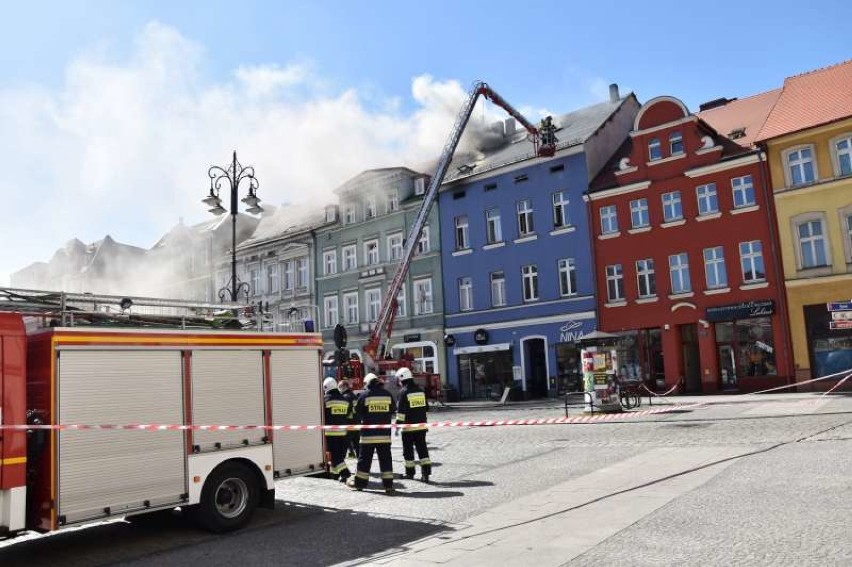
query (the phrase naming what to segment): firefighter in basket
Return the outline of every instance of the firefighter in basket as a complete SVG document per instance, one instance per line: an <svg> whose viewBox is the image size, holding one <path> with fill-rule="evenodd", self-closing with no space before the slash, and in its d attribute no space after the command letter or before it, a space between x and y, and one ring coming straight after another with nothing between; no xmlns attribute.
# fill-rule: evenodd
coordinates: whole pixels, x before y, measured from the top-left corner
<svg viewBox="0 0 852 567"><path fill-rule="evenodd" d="M339 389L344 398L350 403L349 423L355 424L355 416L354 414L357 398L347 379L342 379L338 384ZM360 431L357 430L347 431L347 442L348 456L356 458L359 454Z"/></svg>
<svg viewBox="0 0 852 567"><path fill-rule="evenodd" d="M362 429L356 475L346 484L351 488L362 491L368 485L373 453L377 453L381 472L382 484L387 494L393 494L393 471L391 451L391 423L396 410L396 405L391 394L385 389L382 381L374 373L370 373L364 378L365 389L358 398L355 408L356 421L364 425L387 425L387 427Z"/></svg>
<svg viewBox="0 0 852 567"><path fill-rule="evenodd" d="M412 371L408 368L401 368L396 371L396 376L402 385L399 395L398 412L396 418L398 424L421 424L403 429L402 434L403 453L406 478L413 479L415 475L417 463L414 459L415 447L421 468L422 481L428 483L431 473L431 462L426 441L427 425L427 402L425 393L414 381Z"/></svg>
<svg viewBox="0 0 852 567"><path fill-rule="evenodd" d="M329 377L323 381L325 416L325 425L350 425L351 403L345 399L339 390L337 382L334 378ZM343 483L352 475L345 462L348 444L347 431L343 429L326 429L324 432L327 449L331 456L331 462L330 473Z"/></svg>

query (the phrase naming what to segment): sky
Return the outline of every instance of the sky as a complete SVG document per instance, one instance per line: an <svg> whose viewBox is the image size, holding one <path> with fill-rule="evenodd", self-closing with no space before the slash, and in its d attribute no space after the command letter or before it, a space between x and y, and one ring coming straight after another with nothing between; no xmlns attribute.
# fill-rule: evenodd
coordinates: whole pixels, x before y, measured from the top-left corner
<svg viewBox="0 0 852 567"><path fill-rule="evenodd" d="M194 224L211 218L201 200L209 190L208 166L226 165L235 149L242 164L254 166L263 203L279 206L288 203L324 204L333 200L333 189L364 169L401 165L422 168L438 156L471 83L483 79L533 121L550 112L563 113L606 99L610 82L646 101L661 94L679 97L690 109L721 96L742 97L782 86L784 78L852 58L852 37L848 32L852 3L841 1L788 2L669 2L480 2L433 0L423 3L391 1L159 1L88 0L31 2L4 2L4 32L0 37L0 154L2 158L0 225L0 285L8 285L11 274L37 261L46 261L72 237L89 243L109 235L117 241L148 249L177 222ZM484 104L475 114L473 127L500 116L496 109Z"/></svg>

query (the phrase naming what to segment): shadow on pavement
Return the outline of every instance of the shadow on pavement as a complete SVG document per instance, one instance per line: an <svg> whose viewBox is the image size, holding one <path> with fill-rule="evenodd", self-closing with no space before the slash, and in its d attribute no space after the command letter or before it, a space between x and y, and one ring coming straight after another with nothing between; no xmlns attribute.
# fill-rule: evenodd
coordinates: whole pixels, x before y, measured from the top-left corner
<svg viewBox="0 0 852 567"><path fill-rule="evenodd" d="M494 483L489 481L463 480L461 481L452 481L448 482L432 481L429 485L444 488L468 488L487 487L494 486Z"/></svg>
<svg viewBox="0 0 852 567"><path fill-rule="evenodd" d="M444 524L374 516L345 509L333 509L276 501L275 510L258 510L249 527L231 534L217 535L199 530L178 512L160 515L155 519L135 522L118 521L16 542L0 548L0 566L26 565L32 567L60 565L67 567L174 565L202 564L206 567L244 565L326 565L356 560L362 557L392 549L449 529ZM461 492L441 492L439 497L460 496Z"/></svg>

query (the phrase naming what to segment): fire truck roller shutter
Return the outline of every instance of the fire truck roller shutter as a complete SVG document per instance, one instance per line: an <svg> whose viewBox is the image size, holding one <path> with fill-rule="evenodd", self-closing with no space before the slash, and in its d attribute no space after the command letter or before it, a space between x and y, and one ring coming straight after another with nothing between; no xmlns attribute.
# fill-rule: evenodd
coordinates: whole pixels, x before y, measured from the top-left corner
<svg viewBox="0 0 852 567"><path fill-rule="evenodd" d="M265 407L262 350L198 350L192 352L192 407L193 423L200 425L249 425L265 423ZM267 432L260 430L238 430L230 431L211 430L194 432L194 441L201 453L245 446L244 439L249 445L262 444Z"/></svg>
<svg viewBox="0 0 852 567"><path fill-rule="evenodd" d="M145 508L146 501L152 506L177 504L185 490L185 447L183 431L112 431L83 430L58 432L58 512L69 523L102 517L107 507L112 515ZM179 351L99 350L62 350L58 366L58 422L90 424L161 423L183 423L183 399L181 355Z"/></svg>
<svg viewBox="0 0 852 567"><path fill-rule="evenodd" d="M313 350L292 350L271 352L270 370L271 378L273 424L320 424L323 417L323 404L321 392L320 361L320 352ZM291 475L310 471L311 464L315 466L324 461L322 436L322 431L276 431L274 438L273 458L275 471L284 476L289 468Z"/></svg>

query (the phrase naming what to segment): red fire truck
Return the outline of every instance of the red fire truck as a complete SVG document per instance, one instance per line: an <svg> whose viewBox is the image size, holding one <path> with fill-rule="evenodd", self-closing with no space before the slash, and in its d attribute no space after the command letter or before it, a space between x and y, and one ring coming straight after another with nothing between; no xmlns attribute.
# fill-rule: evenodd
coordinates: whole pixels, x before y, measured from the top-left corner
<svg viewBox="0 0 852 567"><path fill-rule="evenodd" d="M181 301L0 290L0 425L0 537L31 529L44 532L118 516L127 516L181 507L211 531L222 532L239 528L247 523L257 506L273 506L275 479L323 470L325 455L321 431L275 431L264 429L68 429L31 427L39 425L227 425L318 424L322 422L321 368L321 338L319 334L258 332L241 328L252 322L239 319L233 305L194 304Z"/></svg>

